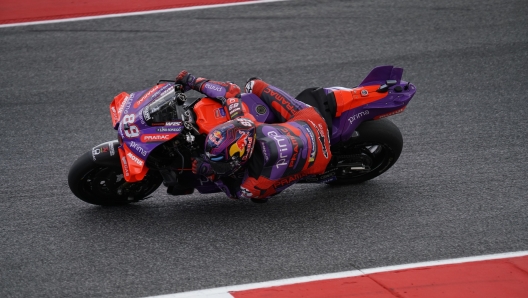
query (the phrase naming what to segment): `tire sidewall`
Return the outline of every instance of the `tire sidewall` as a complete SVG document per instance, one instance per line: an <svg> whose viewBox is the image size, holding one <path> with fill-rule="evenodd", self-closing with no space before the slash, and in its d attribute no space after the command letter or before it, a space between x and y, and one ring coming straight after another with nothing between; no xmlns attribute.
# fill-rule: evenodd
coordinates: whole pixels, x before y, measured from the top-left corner
<svg viewBox="0 0 528 298"><path fill-rule="evenodd" d="M398 127L388 119L381 119L363 122L356 130L359 136L351 138L346 144L346 147L374 145L381 145L386 152L388 160L387 160L378 168L370 172L360 176L347 178L348 177L339 177L333 184L347 184L360 183L374 178L385 172L395 164L401 154L403 147L403 138Z"/></svg>

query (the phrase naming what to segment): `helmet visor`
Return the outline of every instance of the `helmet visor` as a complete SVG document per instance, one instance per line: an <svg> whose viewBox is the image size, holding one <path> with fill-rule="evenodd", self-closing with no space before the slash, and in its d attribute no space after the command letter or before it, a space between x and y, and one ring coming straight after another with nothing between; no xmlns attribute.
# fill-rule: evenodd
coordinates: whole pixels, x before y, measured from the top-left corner
<svg viewBox="0 0 528 298"><path fill-rule="evenodd" d="M240 163L238 160L238 158L234 157L231 161L227 161L223 156L219 155L215 156L208 156L210 157L204 156L204 157L211 166L217 175L229 175L233 174L236 170L238 170Z"/></svg>

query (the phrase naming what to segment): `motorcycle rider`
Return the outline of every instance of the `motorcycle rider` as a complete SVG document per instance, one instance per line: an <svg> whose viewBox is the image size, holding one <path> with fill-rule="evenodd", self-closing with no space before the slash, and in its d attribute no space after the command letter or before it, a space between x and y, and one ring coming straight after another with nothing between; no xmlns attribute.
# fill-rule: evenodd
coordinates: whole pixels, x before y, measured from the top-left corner
<svg viewBox="0 0 528 298"><path fill-rule="evenodd" d="M248 198L255 202L264 202L270 197L279 193L304 177L323 173L331 159L330 142L327 124L315 108L296 99L285 92L257 78L249 79L245 87L246 93L253 93L265 103L278 121L273 124L259 123L246 109L241 100L240 88L235 83L214 81L194 76L183 69L176 78L176 83L183 85L185 91L193 89L211 98L221 101L230 120L217 126L207 135L205 143L205 154L193 160L192 169L193 173L205 176L233 199Z"/></svg>

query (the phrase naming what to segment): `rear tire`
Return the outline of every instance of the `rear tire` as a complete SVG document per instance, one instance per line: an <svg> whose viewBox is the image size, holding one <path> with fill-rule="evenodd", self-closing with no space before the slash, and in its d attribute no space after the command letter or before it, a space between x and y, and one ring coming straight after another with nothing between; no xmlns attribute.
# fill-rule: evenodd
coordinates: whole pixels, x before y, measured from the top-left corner
<svg viewBox="0 0 528 298"><path fill-rule="evenodd" d="M158 172L150 170L142 181L125 185L125 181L123 175L121 167L113 167L98 165L93 161L92 152L90 151L79 157L73 164L70 169L68 176L68 183L71 190L75 196L88 203L97 205L108 206L124 205L145 199L148 195L155 191L163 181L161 176ZM122 191L122 195L118 194L119 187Z"/></svg>
<svg viewBox="0 0 528 298"><path fill-rule="evenodd" d="M374 178L382 174L395 164L401 154L403 146L403 139L399 128L389 120L385 119L376 120L363 122L356 130L359 135L350 139L347 144L339 148L333 153L335 160L334 165L338 167L336 174L337 179L328 183L336 185L360 183Z"/></svg>

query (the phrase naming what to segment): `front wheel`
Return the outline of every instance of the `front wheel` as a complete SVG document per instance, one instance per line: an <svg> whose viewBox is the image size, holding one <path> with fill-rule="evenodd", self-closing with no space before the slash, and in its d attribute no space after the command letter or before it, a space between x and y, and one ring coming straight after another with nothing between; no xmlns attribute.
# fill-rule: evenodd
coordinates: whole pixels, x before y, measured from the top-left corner
<svg viewBox="0 0 528 298"><path fill-rule="evenodd" d="M163 180L161 176L158 172L150 170L142 181L134 183L127 183L124 178L121 168L98 165L93 161L92 152L87 152L76 160L71 167L68 176L68 183L71 190L75 196L86 202L97 205L109 206L122 205L142 200L157 189Z"/></svg>
<svg viewBox="0 0 528 298"><path fill-rule="evenodd" d="M352 138L343 146L332 152L334 157L333 165L337 168L336 173L336 179L328 184L349 184L360 183L374 178L380 175L393 166L398 159L402 151L403 145L403 139L400 131L397 126L387 119L379 119L381 120L368 121L364 122L358 127L356 131L358 135Z"/></svg>

